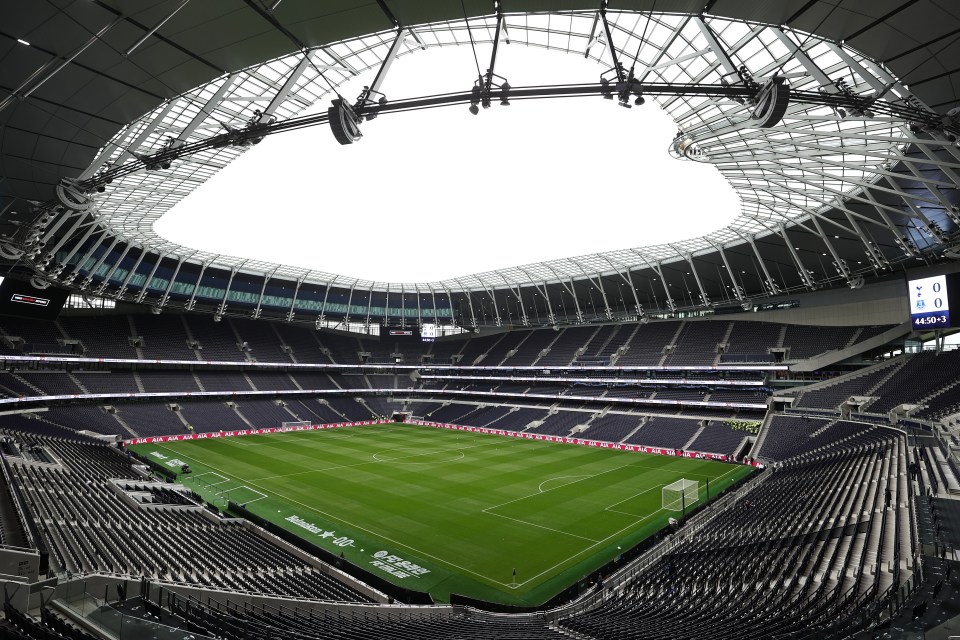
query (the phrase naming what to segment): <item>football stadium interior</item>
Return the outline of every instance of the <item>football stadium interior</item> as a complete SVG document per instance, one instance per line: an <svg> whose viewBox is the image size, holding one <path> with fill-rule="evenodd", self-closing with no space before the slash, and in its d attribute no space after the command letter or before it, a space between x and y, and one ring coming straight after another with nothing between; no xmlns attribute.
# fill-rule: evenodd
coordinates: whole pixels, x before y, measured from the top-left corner
<svg viewBox="0 0 960 640"><path fill-rule="evenodd" d="M5 0L0 7L0 576L4 588L0 638L297 640L340 639L945 638L960 632L960 416L960 6L946 0ZM442 137L456 149L459 123L476 123L520 100L525 110L575 101L589 109L588 121L558 123L555 134L590 126L595 140L558 184L590 165L590 210L545 211L537 243L599 229L616 249L537 261L518 248L493 269L454 277L457 256L488 250L471 235L490 222L448 209L443 239L396 245L393 258L438 256L436 278L415 282L358 279L371 237L391 238L388 222L338 234L324 231L325 220L389 207L408 223L429 192L385 193L377 183L399 163L416 162L419 140ZM319 269L221 252L164 237L155 224L183 200L278 140L320 131L329 156L359 152L383 131L406 127L407 147L343 162L342 171L363 178L345 209L324 205L324 190L339 189L336 175L319 177L308 195ZM660 109L672 122L652 161L668 168L705 167L733 190L739 209L716 229L684 222L698 184L677 188L669 212L643 204L658 189L639 169L629 181L603 178L609 148L630 149L631 137L608 119L639 116ZM387 79L420 55L469 54L447 93L403 93ZM525 218L498 189L498 155L519 151L534 166L538 150L490 136L489 168L462 197ZM543 52L556 79L568 63L594 65L590 81L511 83L506 58L518 50ZM222 234L255 238L271 224L267 213L255 224L224 224ZM662 224L686 230L681 240L652 245L644 229ZM322 263L325 244L349 248L353 258ZM455 114L451 125L424 126L415 114Z"/></svg>

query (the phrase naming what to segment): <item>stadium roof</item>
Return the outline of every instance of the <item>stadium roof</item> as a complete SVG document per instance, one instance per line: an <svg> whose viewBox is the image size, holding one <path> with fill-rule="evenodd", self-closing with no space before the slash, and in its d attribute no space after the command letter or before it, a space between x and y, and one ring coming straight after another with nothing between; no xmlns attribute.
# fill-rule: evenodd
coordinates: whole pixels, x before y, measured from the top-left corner
<svg viewBox="0 0 960 640"><path fill-rule="evenodd" d="M247 125L255 108L283 123L318 101L329 102L339 84L368 69L379 69L400 29L399 56L427 48L495 40L497 19L492 1L383 0L379 2L282 0L52 2L22 4L4 3L0 31L0 163L0 200L10 240L1 255L12 260L23 258L45 279L105 295L192 308L278 310L383 319L453 319L464 324L584 321L636 315L639 310L697 307L862 280L905 260L937 260L956 230L960 152L941 132L882 113L845 113L827 105L793 102L782 121L765 130L748 126L750 107L727 98L670 95L654 98L700 151L677 161L712 162L741 194L742 214L727 229L668 245L638 247L526 265L439 282L385 283L208 253L172 243L153 232L153 222L195 187L247 148L219 145L175 160L168 170L138 171L118 178L93 197L93 207L41 214L24 201L51 202L62 178L86 179L159 152L167 143L189 145ZM678 85L734 83L742 65L757 79L786 73L793 90L857 96L944 113L957 106L960 17L933 0L858 3L719 0L691 2L622 1L606 4L607 33L599 2L503 0L505 35L512 42L596 59L599 73L612 65L611 50L644 81Z"/></svg>

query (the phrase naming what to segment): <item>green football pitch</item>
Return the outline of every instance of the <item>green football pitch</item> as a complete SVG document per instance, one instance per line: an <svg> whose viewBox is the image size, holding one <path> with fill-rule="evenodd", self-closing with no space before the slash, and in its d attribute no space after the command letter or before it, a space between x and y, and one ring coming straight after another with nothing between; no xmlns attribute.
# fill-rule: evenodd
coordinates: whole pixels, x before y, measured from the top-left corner
<svg viewBox="0 0 960 640"><path fill-rule="evenodd" d="M664 526L679 513L662 509L662 487L682 478L699 481L700 500L705 500L708 478L711 497L752 472L748 466L522 439L422 426L390 424L132 446L133 450L176 471L183 462L193 470L177 479L222 508L229 500L311 542L401 586L431 593L437 601L448 601L451 593L508 604L537 606Z"/></svg>

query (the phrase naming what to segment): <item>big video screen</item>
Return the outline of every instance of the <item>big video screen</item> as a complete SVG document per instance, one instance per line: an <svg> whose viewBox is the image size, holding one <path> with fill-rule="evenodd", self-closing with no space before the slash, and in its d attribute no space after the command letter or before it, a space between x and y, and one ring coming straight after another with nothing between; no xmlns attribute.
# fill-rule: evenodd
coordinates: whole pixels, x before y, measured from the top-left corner
<svg viewBox="0 0 960 640"><path fill-rule="evenodd" d="M960 313L960 273L955 273L908 280L908 291L911 319L911 323L914 330L923 330L952 327L951 307L955 308L953 313Z"/></svg>

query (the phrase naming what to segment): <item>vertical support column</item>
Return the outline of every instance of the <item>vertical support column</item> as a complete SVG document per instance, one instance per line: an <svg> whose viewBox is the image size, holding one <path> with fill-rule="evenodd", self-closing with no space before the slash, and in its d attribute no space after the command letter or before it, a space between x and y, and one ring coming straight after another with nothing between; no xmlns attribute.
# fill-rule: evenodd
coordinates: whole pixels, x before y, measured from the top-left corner
<svg viewBox="0 0 960 640"><path fill-rule="evenodd" d="M297 278L294 294L288 311L286 317L286 322L291 322L295 316L295 309L298 298L299 290L304 280L309 274L309 272Z"/></svg>
<svg viewBox="0 0 960 640"><path fill-rule="evenodd" d="M231 273L219 307L218 314L223 316L228 306L229 295L232 285L232 283L240 267L235 267L231 269ZM198 278L198 286L200 281Z"/></svg>

